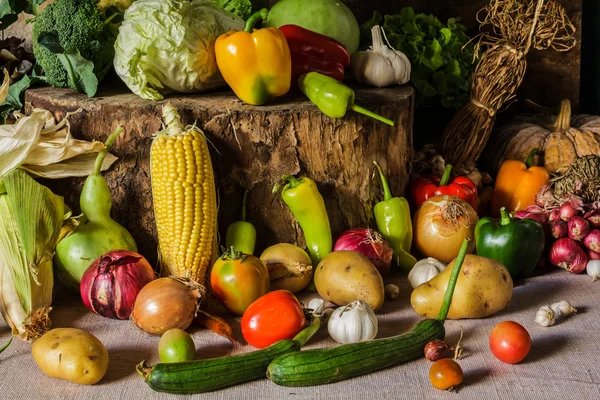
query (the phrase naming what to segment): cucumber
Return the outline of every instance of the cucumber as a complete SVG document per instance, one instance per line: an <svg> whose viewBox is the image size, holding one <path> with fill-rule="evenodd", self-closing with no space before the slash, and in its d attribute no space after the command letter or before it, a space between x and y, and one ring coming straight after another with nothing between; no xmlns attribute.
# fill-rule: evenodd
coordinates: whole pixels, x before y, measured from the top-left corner
<svg viewBox="0 0 600 400"><path fill-rule="evenodd" d="M446 291L444 300L437 319L426 319L418 322L410 332L402 335L365 342L342 345L331 348L308 350L279 356L270 364L267 370L267 377L277 385L286 386L309 386L325 384L339 381L376 371L414 359L424 355L424 346L433 339L444 339L445 335L444 322L447 316L456 283L468 246L468 241L465 239L452 272Z"/></svg>
<svg viewBox="0 0 600 400"><path fill-rule="evenodd" d="M282 340L264 349L249 353L202 360L174 363L160 363L150 367L143 361L136 367L137 371L151 388L155 391L176 394L190 394L203 393L221 389L258 379L264 378L268 365L276 358L287 353L299 351L304 344L309 340L320 327L320 321L318 317L313 317L311 324L291 340Z"/></svg>

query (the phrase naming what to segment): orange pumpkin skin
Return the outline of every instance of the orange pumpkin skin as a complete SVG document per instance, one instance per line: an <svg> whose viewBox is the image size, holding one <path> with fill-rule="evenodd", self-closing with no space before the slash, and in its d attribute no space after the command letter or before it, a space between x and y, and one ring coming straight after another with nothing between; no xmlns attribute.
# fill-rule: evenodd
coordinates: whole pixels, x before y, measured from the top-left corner
<svg viewBox="0 0 600 400"><path fill-rule="evenodd" d="M487 160L496 172L505 160L513 159L525 162L531 150L538 147L543 153L543 166L551 173L563 172L579 157L591 154L600 154L600 116L580 115L571 118L571 106L569 100L562 100L560 112L553 123L547 116L541 117L525 117L517 118L515 123L509 124L501 128L494 133L483 158Z"/></svg>

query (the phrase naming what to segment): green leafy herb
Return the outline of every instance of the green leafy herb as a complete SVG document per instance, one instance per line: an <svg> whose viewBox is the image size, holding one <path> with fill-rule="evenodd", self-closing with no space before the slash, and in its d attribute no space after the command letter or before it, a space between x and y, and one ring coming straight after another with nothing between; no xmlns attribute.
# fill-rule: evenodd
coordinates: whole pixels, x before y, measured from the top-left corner
<svg viewBox="0 0 600 400"><path fill-rule="evenodd" d="M98 86L98 80L94 72L94 64L82 57L78 49L74 47L65 50L60 43L57 31L41 32L38 38L38 44L57 56L67 73L71 86L81 93L86 93L88 97L92 97L96 94Z"/></svg>
<svg viewBox="0 0 600 400"><path fill-rule="evenodd" d="M427 98L439 97L442 105L449 108L461 108L469 101L471 76L475 66L474 62L474 47L466 33L466 29L462 24L458 23L459 19L450 18L445 25L433 15L421 14L416 14L410 6L401 10L399 14L382 16L376 11L371 19L361 24L361 41L364 47L370 45L370 31L371 27L383 21L383 27L390 44L407 55L411 62L412 69L411 80L417 91L417 105Z"/></svg>

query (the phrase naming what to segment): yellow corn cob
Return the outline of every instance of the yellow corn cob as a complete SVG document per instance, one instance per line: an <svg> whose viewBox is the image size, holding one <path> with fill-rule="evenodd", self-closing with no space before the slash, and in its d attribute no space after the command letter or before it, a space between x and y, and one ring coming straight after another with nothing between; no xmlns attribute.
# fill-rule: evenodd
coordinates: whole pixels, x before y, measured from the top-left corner
<svg viewBox="0 0 600 400"><path fill-rule="evenodd" d="M151 148L150 163L151 181L158 238L159 261L163 275L173 275L192 279L204 285L207 268L215 259L217 248L217 213L216 194L213 170L206 139L202 131L194 126L183 127L177 109L170 104L163 106L163 116L167 129L157 133Z"/></svg>

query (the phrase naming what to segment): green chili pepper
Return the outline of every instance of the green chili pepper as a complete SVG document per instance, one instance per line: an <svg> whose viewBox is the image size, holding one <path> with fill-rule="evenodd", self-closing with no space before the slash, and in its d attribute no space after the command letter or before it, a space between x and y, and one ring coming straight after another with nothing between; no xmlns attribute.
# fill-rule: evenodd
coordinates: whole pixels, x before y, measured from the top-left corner
<svg viewBox="0 0 600 400"><path fill-rule="evenodd" d="M241 220L230 224L226 233L226 248L229 249L233 246L236 250L245 254L253 255L256 242L256 229L251 223L246 221L246 202L248 191L246 190L243 195L242 201Z"/></svg>
<svg viewBox="0 0 600 400"><path fill-rule="evenodd" d="M402 197L392 197L388 182L381 168L378 163L374 161L380 176L384 194L384 200L378 203L374 207L374 212L377 225L379 231L392 248L395 254L397 263L401 270L408 273L417 261L410 253L410 249L412 244L412 223L408 201Z"/></svg>
<svg viewBox="0 0 600 400"><path fill-rule="evenodd" d="M315 183L312 179L305 177L298 179L289 175L284 175L279 183L274 186L273 193L276 193L283 187L281 191L283 200L287 204L303 231L310 258L315 269L323 258L332 251L332 238L329 220L324 201ZM316 290L313 280L309 285L308 290Z"/></svg>
<svg viewBox="0 0 600 400"><path fill-rule="evenodd" d="M348 109L363 114L394 127L394 122L390 120L354 104L355 94L352 89L333 78L316 72L310 72L299 77L298 84L301 91L326 115L332 118L340 118L344 117Z"/></svg>

